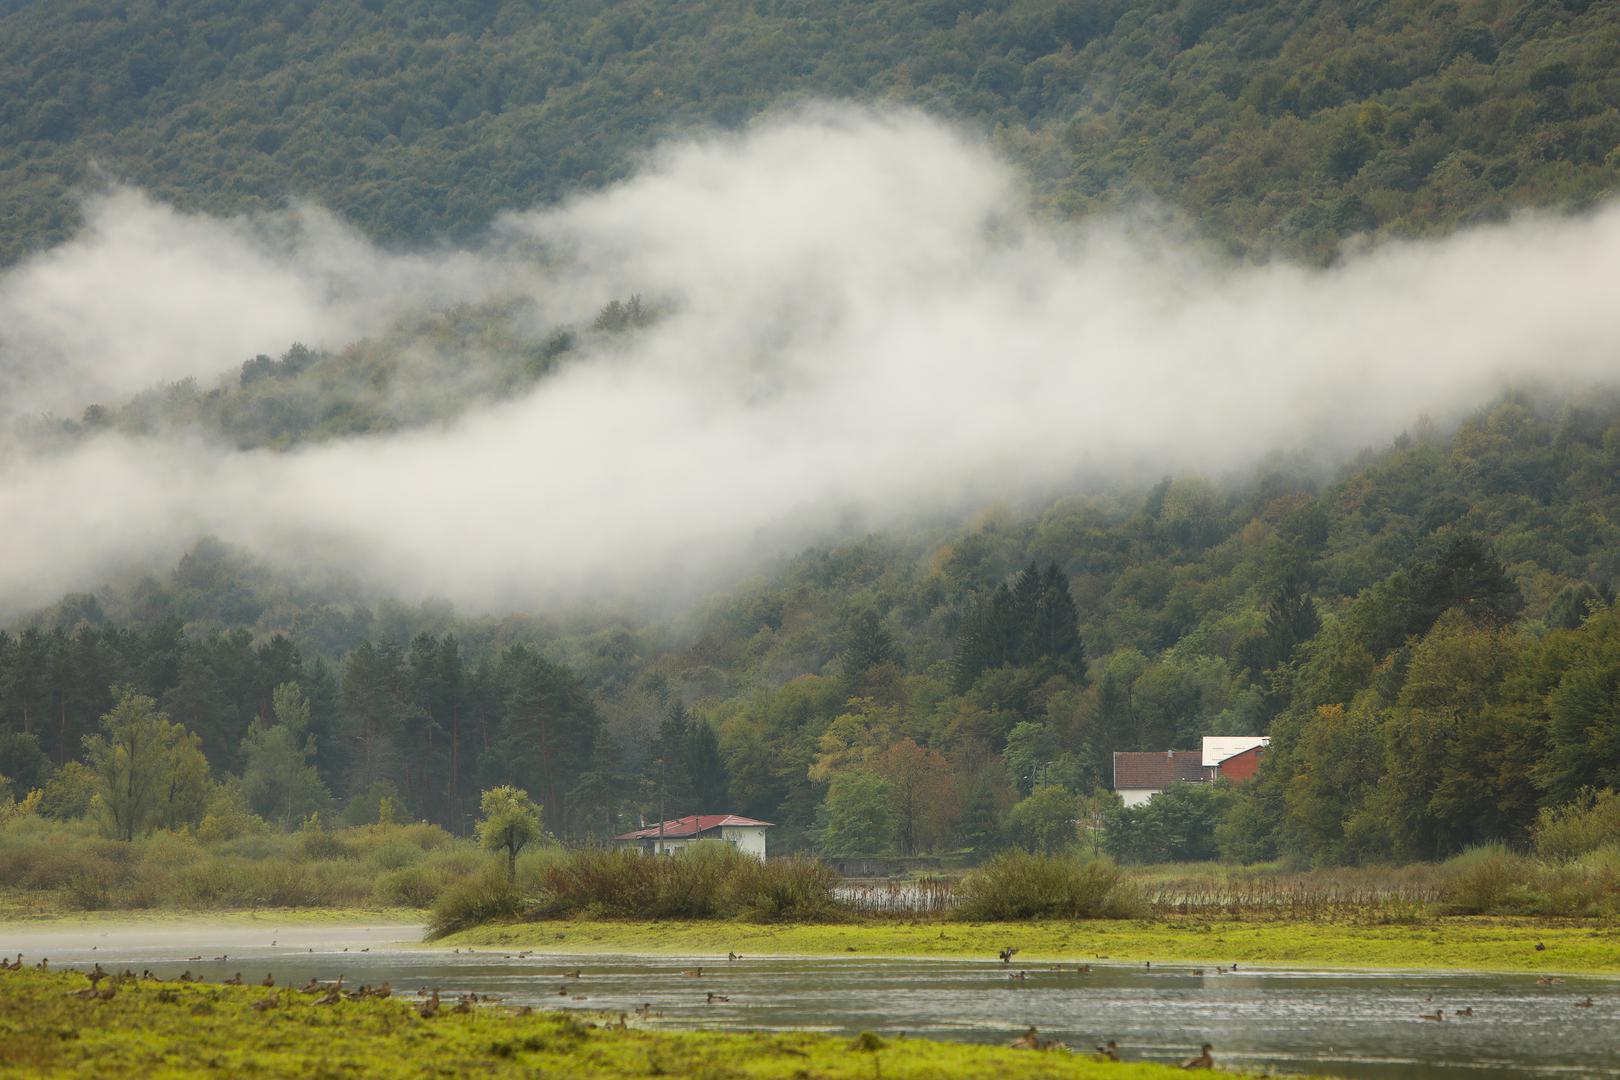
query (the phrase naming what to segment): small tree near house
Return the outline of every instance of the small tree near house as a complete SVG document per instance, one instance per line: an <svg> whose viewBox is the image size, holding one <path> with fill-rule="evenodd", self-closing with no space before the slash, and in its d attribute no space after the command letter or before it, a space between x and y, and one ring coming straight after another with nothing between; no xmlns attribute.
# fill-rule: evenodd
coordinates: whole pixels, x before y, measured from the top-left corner
<svg viewBox="0 0 1620 1080"><path fill-rule="evenodd" d="M515 881L515 861L521 850L541 837L541 811L524 790L508 785L485 790L481 799L482 819L477 823L476 832L480 845L486 849L506 854L508 882Z"/></svg>

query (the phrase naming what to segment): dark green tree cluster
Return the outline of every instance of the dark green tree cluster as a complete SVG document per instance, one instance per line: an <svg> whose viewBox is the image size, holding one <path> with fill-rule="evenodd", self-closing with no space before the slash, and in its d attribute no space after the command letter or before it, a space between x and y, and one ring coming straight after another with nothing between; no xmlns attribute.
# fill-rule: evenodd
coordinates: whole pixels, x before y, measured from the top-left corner
<svg viewBox="0 0 1620 1080"><path fill-rule="evenodd" d="M1079 620L1067 579L1054 561L1042 572L1032 564L1020 573L1010 588L1004 582L971 607L962 622L956 659L956 675L958 688L971 687L985 671L996 668L1043 665L1074 677L1084 677L1085 655L1079 631Z"/></svg>

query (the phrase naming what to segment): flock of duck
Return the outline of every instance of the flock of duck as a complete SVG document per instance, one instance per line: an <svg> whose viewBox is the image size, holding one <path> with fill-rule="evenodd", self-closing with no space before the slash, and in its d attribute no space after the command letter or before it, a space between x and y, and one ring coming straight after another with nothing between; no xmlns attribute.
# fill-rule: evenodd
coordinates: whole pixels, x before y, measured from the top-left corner
<svg viewBox="0 0 1620 1080"><path fill-rule="evenodd" d="M384 1000L394 996L390 983L344 990L344 975L332 980L313 977L295 992L315 997L314 1006L333 1006L345 1001ZM91 986L69 992L70 997L85 1000L111 1001L122 987L136 982L167 983L148 968L137 975L131 968L117 974L106 971L98 961L86 974ZM445 1005L438 989L422 987L416 993L415 1013L426 1020L444 1013L467 1014L480 1004L496 1004L504 999L499 995L471 992L459 995L453 1005ZM266 974L257 985L276 992L249 1004L258 1013L279 1008L292 1001L293 986L277 991L274 974ZM1042 1038L1033 1025L1009 1044L1018 1049L1057 1050L1069 1048L1059 1040ZM588 1001L588 995L577 992L584 972L578 968L559 974L564 981L555 994L575 1002ZM1203 1043L1198 1053L1181 1062L1181 1069L1213 1069L1212 1044ZM1121 1049L1114 1039L1094 1048L1097 1060L1121 1061ZM23 971L25 957L19 952L14 960L0 959L0 971ZM1445 1022L1446 1010L1437 1007L1433 1012L1416 1014L1419 1021ZM171 981L184 985L205 981L188 968ZM632 1011L638 1020L657 1016L651 1003L643 1003ZM998 951L998 959L1009 968L1019 949L1009 946ZM704 1004L730 1003L730 996L706 990ZM1050 970L1089 973L1093 969L1088 962L1068 968L1053 964ZM1475 1014L1472 1005L1451 1011L1451 1018L1472 1018ZM1535 979L1538 986L1562 984L1561 977L1542 975ZM220 983L230 986L246 986L241 971ZM681 970L682 977L701 978L705 969L700 966ZM612 1027L624 1030L631 1013L621 1012ZM1237 973L1238 964L1214 967L1216 974ZM1028 972L1021 969L1007 972L1012 980L1028 980ZM49 958L43 958L33 965L34 970L51 971ZM1592 1008L1594 1000L1589 996L1572 1003L1577 1008ZM501 954L506 958L527 959L535 954L527 950L514 954ZM161 990L159 1000L177 1000L173 990ZM533 1014L531 1005L516 1009L518 1015ZM727 955L727 963L744 959L733 951ZM1205 976L1205 968L1190 968L1191 975ZM228 954L212 958L215 963L227 962ZM193 963L204 960L200 955L189 958ZM1150 960L1143 968L1153 968Z"/></svg>

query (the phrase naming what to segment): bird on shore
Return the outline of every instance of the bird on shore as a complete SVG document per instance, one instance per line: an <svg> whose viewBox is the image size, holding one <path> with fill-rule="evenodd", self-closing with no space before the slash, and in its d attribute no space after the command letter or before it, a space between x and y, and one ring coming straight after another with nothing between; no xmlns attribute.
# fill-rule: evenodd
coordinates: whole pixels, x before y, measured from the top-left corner
<svg viewBox="0 0 1620 1080"><path fill-rule="evenodd" d="M438 991L434 990L428 1000L419 1004L417 1008L417 1014L424 1019L435 1017L438 1013L440 1008L440 997Z"/></svg>
<svg viewBox="0 0 1620 1080"><path fill-rule="evenodd" d="M87 973L87 977L90 981L93 987L102 979L109 977L109 974L102 969L98 961L91 972Z"/></svg>
<svg viewBox="0 0 1620 1080"><path fill-rule="evenodd" d="M1539 941L1534 946L1536 952L1542 952L1546 950L1545 944Z"/></svg>
<svg viewBox="0 0 1620 1080"><path fill-rule="evenodd" d="M1417 1018L1424 1021L1439 1022L1444 1021L1444 1009L1438 1009L1433 1013L1419 1014Z"/></svg>
<svg viewBox="0 0 1620 1080"><path fill-rule="evenodd" d="M1199 1054L1187 1059L1180 1064L1180 1068L1186 1070L1209 1069L1213 1068L1214 1062L1211 1055L1212 1045L1206 1042L1201 1047Z"/></svg>
<svg viewBox="0 0 1620 1080"><path fill-rule="evenodd" d="M49 970L48 964L49 964L48 958L42 958L40 962L35 965L36 970L43 972L48 972Z"/></svg>
<svg viewBox="0 0 1620 1080"><path fill-rule="evenodd" d="M1112 1061L1119 1061L1119 1047L1115 1040L1110 1039L1104 1044L1095 1048L1096 1054L1100 1059Z"/></svg>
<svg viewBox="0 0 1620 1080"><path fill-rule="evenodd" d="M1041 1044L1036 1027L1031 1026L1020 1036L1016 1038L1009 1044L1012 1048L1035 1049L1041 1049Z"/></svg>
<svg viewBox="0 0 1620 1080"><path fill-rule="evenodd" d="M264 998L251 1003L250 1006L253 1010L260 1012L279 1007L280 1003L280 997L276 994L272 994Z"/></svg>
<svg viewBox="0 0 1620 1080"><path fill-rule="evenodd" d="M472 997L464 995L452 1009L452 1013L467 1014L473 1011Z"/></svg>
<svg viewBox="0 0 1620 1080"><path fill-rule="evenodd" d="M12 971L18 971L22 970L23 962L23 953L18 953L15 962L11 962L0 960L0 969Z"/></svg>
<svg viewBox="0 0 1620 1080"><path fill-rule="evenodd" d="M275 984L274 974L268 973L261 982L261 986L268 988L273 988Z"/></svg>
<svg viewBox="0 0 1620 1080"><path fill-rule="evenodd" d="M239 972L232 977L222 981L222 985L241 986L243 982L241 973Z"/></svg>

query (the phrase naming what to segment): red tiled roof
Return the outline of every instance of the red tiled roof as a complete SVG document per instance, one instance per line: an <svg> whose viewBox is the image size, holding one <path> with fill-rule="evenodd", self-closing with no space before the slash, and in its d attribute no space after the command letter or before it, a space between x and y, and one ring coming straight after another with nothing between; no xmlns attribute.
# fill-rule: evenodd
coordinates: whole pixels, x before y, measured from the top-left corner
<svg viewBox="0 0 1620 1080"><path fill-rule="evenodd" d="M1175 781L1202 781L1208 778L1202 762L1202 751L1190 751L1146 752L1114 752L1113 757L1115 790L1152 788L1160 789Z"/></svg>
<svg viewBox="0 0 1620 1080"><path fill-rule="evenodd" d="M714 814L710 815L692 815L667 821L613 837L614 840L629 840L655 838L679 839L693 837L726 826L756 826L773 827L772 823L729 814Z"/></svg>

